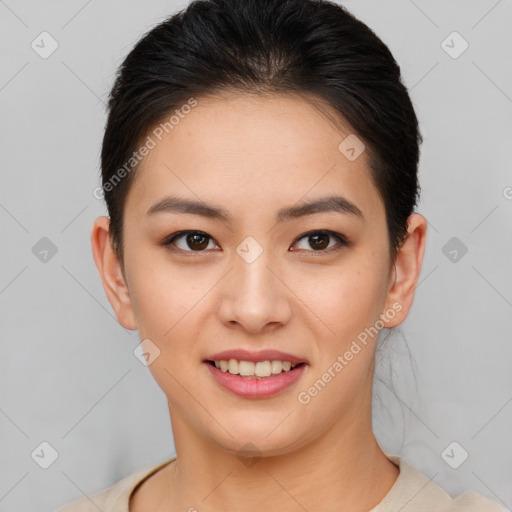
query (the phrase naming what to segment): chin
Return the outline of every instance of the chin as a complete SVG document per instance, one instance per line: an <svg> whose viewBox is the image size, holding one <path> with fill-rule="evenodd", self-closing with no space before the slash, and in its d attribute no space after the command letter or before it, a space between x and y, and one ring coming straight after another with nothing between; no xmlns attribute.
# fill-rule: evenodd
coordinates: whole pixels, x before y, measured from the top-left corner
<svg viewBox="0 0 512 512"><path fill-rule="evenodd" d="M300 448L308 442L309 435L309 431L300 431L291 424L285 426L281 423L283 419L282 414L278 421L266 422L256 422L249 424L245 422L241 424L235 423L229 423L228 433L221 429L221 432L216 431L220 436L213 435L212 440L227 451L232 453L240 457L267 457L283 455L294 451Z"/></svg>

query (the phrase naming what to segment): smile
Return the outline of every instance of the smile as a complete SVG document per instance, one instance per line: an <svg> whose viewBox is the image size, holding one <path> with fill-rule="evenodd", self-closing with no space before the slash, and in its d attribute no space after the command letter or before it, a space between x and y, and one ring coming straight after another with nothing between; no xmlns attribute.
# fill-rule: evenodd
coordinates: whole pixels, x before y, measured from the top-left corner
<svg viewBox="0 0 512 512"><path fill-rule="evenodd" d="M233 375L238 375L247 378L265 378L280 374L283 372L287 372L296 367L298 365L289 361L273 360L269 360L256 362L250 361L232 359L226 360L209 361L217 368L224 372L228 372Z"/></svg>
<svg viewBox="0 0 512 512"><path fill-rule="evenodd" d="M203 363L216 383L225 391L243 398L260 399L273 397L282 393L298 381L309 365L305 363L297 363L292 367L292 362L279 360L255 362L232 360L218 360L218 368L215 361L204 361ZM254 372L264 373L265 375L258 375ZM272 367L275 372L280 371L277 373L272 373ZM224 371L221 366L225 368L227 363L227 367Z"/></svg>

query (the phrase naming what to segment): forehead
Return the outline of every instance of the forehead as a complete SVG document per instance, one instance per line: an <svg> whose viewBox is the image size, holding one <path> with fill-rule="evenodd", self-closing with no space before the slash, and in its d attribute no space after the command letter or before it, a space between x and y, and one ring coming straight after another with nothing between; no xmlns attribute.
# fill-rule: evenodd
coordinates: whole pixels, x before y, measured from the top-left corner
<svg viewBox="0 0 512 512"><path fill-rule="evenodd" d="M335 115L316 103L295 95L258 95L221 93L214 96L197 98L196 106L185 110L170 123L154 127L150 133L154 146L140 164L125 204L126 209L149 207L166 194L180 195L187 198L231 206L239 209L239 213L253 216L264 207L270 209L272 204L289 205L300 200L326 196L338 193L351 200L368 216L383 214L383 207L370 175L366 151L355 159L349 159L339 146L351 134L349 125L334 122Z"/></svg>

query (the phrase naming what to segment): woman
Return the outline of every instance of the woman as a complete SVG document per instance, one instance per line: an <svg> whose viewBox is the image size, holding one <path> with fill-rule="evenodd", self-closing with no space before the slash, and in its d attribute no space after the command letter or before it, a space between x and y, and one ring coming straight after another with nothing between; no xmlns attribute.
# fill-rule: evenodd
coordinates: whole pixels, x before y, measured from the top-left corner
<svg viewBox="0 0 512 512"><path fill-rule="evenodd" d="M415 210L419 193L417 170L421 138L414 109L400 77L400 70L385 44L365 25L337 4L312 0L199 0L147 33L122 64L110 97L108 119L102 149L102 188L110 216L96 219L91 236L94 256L107 296L122 326L138 330L141 341L140 353L167 398L177 456L128 476L110 488L65 506L60 512L84 511L123 512L261 510L354 511L499 511L499 505L480 495L468 491L455 499L402 459L383 452L372 431L371 404L375 353L379 330L402 324L410 310L424 255L427 223Z"/></svg>

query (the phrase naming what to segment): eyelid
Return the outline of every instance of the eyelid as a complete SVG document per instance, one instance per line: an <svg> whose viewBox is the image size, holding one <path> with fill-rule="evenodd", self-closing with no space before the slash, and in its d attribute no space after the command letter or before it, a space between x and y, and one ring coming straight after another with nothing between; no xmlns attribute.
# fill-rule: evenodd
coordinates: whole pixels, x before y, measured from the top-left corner
<svg viewBox="0 0 512 512"><path fill-rule="evenodd" d="M340 233L331 230L325 229L315 229L307 232L299 236L292 244L293 245L304 238L318 234L322 234L327 235L337 240L339 245L326 249L316 251L312 250L305 250L305 252L315 254L328 254L337 251L345 246L349 246L351 244L346 237Z"/></svg>
<svg viewBox="0 0 512 512"><path fill-rule="evenodd" d="M193 254L199 254L203 252L209 252L209 250L197 251L188 250L184 250L179 248L171 247L175 240L189 234L197 234L201 235L219 245L217 241L210 235L204 231L191 229L192 230L184 230L178 231L164 238L161 244L163 246L174 252L177 252Z"/></svg>
<svg viewBox="0 0 512 512"><path fill-rule="evenodd" d="M351 244L349 240L343 234L327 229L314 229L302 234L293 241L292 246L302 239L317 234L325 234L337 240L339 244L338 247L334 247L317 251L300 249L296 252L303 251L314 254L328 254L336 251L346 246L350 246ZM173 242L177 239L188 234L199 234L204 236L219 245L217 241L212 236L205 232L200 230L180 230L166 237L160 244L165 247L170 247ZM209 250L195 251L189 250L185 250L178 248L170 248L169 251L194 254L198 254L211 251Z"/></svg>

